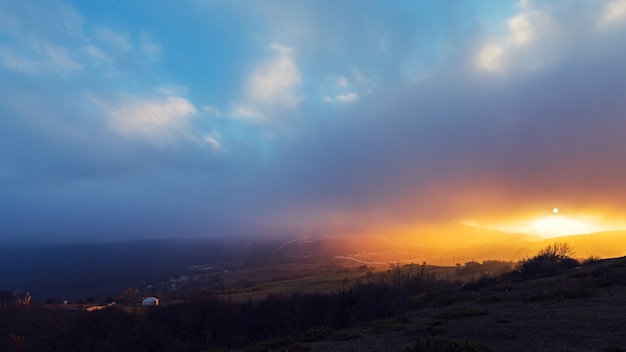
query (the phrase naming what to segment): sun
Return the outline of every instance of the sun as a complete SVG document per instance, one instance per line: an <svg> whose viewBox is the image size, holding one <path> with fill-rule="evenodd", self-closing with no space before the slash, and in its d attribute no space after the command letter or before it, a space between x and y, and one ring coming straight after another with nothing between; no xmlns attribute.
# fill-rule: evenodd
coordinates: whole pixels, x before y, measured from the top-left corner
<svg viewBox="0 0 626 352"><path fill-rule="evenodd" d="M554 207L548 215L544 207L543 214L539 213L531 214L527 217L520 217L505 222L479 225L485 227L510 233L520 233L537 236L541 238L551 238L565 236L587 234L596 232L626 229L626 224L608 220L601 216L591 213L586 214L577 212L575 213L570 209L565 213Z"/></svg>
<svg viewBox="0 0 626 352"><path fill-rule="evenodd" d="M546 216L548 217L537 218L530 221L527 225L529 232L545 238L556 237L566 235L590 233L600 230L598 226L594 224L581 219L571 218L559 216L556 217L552 216Z"/></svg>

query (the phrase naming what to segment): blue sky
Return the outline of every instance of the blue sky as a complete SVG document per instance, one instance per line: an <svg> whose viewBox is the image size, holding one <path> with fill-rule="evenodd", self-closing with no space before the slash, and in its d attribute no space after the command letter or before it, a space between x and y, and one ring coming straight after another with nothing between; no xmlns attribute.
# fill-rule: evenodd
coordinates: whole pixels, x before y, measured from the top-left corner
<svg viewBox="0 0 626 352"><path fill-rule="evenodd" d="M622 156L626 149L623 136L626 107L626 1L359 1L141 1L73 2L69 1L3 1L0 6L0 236L5 240L96 241L175 236L226 236L383 231L433 224L461 222L501 227L559 206L574 215L619 222L626 207Z"/></svg>

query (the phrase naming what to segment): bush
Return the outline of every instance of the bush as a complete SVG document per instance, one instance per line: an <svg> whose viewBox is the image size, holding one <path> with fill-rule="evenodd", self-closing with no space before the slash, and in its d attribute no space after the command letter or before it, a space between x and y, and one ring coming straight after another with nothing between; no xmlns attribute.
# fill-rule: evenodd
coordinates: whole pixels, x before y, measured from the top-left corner
<svg viewBox="0 0 626 352"><path fill-rule="evenodd" d="M492 277L488 275L484 274L477 280L473 280L461 288L464 290L477 290L493 285L498 281L496 277Z"/></svg>
<svg viewBox="0 0 626 352"><path fill-rule="evenodd" d="M589 265L597 263L601 260L600 257L592 255L587 258L583 260L581 264L584 266L587 265Z"/></svg>
<svg viewBox="0 0 626 352"><path fill-rule="evenodd" d="M558 273L563 270L573 268L579 266L579 262L575 259L572 258L574 251L572 247L567 242L556 242L540 250L537 255L527 260L520 262L518 270L524 277L529 277L546 276Z"/></svg>

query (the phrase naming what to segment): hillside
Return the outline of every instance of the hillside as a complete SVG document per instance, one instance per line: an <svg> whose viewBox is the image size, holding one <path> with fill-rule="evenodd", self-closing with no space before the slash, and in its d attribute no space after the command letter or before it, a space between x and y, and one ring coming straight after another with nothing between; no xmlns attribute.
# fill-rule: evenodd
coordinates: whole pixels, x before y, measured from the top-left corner
<svg viewBox="0 0 626 352"><path fill-rule="evenodd" d="M409 301L405 313L395 317L362 323L341 332L332 331L318 332L321 336L319 341L307 342L308 335L292 340L282 340L284 350L291 348L309 351L533 351L626 351L626 333L623 328L626 323L624 308L626 304L626 258L614 258L549 277L524 281L504 279L478 285L475 289L467 288L416 296ZM279 345L281 341L273 341Z"/></svg>
<svg viewBox="0 0 626 352"><path fill-rule="evenodd" d="M216 299L199 294L185 298L165 299L159 307L143 307L128 303L117 304L103 310L90 312L60 305L14 306L4 299L0 309L0 351L35 351L45 349L51 351L99 350L102 345L107 350L123 350L131 346L136 351L166 351L182 348L189 351L224 350L253 351L594 351L624 351L626 347L625 316L623 307L626 303L626 258L614 258L591 263L535 279L526 279L512 272L503 276L467 277L465 281L443 279L437 272L437 268L420 265L403 265L372 275L357 271L361 280L338 284L335 289L326 293L275 293L259 300L239 300L232 296Z"/></svg>

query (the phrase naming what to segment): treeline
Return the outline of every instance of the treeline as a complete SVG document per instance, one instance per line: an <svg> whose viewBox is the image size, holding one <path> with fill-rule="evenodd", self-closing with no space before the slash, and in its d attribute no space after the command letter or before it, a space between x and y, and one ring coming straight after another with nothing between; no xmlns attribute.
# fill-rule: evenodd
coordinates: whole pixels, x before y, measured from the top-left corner
<svg viewBox="0 0 626 352"><path fill-rule="evenodd" d="M456 271L457 275L461 276L476 275L481 275L498 276L513 270L515 266L515 263L510 261L490 260L486 260L481 263L474 261L467 262L462 266L458 263Z"/></svg>
<svg viewBox="0 0 626 352"><path fill-rule="evenodd" d="M214 298L201 298L155 307L113 307L93 312L65 310L61 308L49 308L39 305L21 307L9 305L0 308L0 351L170 351L174 350L197 351L219 348L239 348L259 341L302 334L313 328L326 327L337 330L365 321L399 315L406 312L412 297L421 293L432 292L459 287L459 283L439 279L434 273L429 273L425 265L402 265L398 264L387 272L368 276L354 285L330 294L308 294L272 295L258 302L237 302Z"/></svg>

